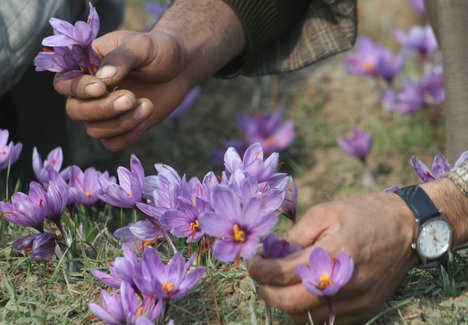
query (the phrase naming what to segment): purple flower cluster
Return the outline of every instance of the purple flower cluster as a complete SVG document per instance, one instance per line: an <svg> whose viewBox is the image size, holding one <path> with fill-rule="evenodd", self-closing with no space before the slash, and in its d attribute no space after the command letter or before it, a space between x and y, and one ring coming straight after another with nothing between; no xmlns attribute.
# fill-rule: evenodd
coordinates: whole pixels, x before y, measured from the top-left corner
<svg viewBox="0 0 468 325"><path fill-rule="evenodd" d="M361 37L357 43L358 52L354 53L348 54L346 58L346 66L348 72L370 77L379 78L390 84L391 84L396 76L401 70L405 62L405 56L401 53L395 56L391 51L380 44L374 44L369 37Z"/></svg>
<svg viewBox="0 0 468 325"><path fill-rule="evenodd" d="M20 143L14 144L11 140L8 144L9 131L0 129L0 172L6 169L17 161L21 153L22 149L22 144Z"/></svg>
<svg viewBox="0 0 468 325"><path fill-rule="evenodd" d="M435 155L432 166L432 170L428 168L425 164L414 155L413 155L410 161L413 167L420 178L424 182L429 182L443 177L451 171L452 165L448 161L443 155ZM468 151L464 151L461 155L457 160L454 165L454 168L462 164L468 160Z"/></svg>
<svg viewBox="0 0 468 325"><path fill-rule="evenodd" d="M29 258L50 260L54 253L57 236L52 233L44 231L44 221L48 220L54 223L64 237L61 221L61 217L66 208L79 204L90 205L97 203L100 194L102 190L97 181L98 177L110 183L115 183L115 179L109 176L107 172L101 173L92 168L82 171L78 166L71 166L61 170L63 159L62 149L58 147L48 154L47 158L44 162L35 147L33 151L33 169L39 182L30 182L28 193L16 192L11 197L11 202L0 201L0 215L10 222L19 226L33 228L39 232L13 242L13 248L32 252Z"/></svg>
<svg viewBox="0 0 468 325"><path fill-rule="evenodd" d="M114 292L109 293L103 289L101 296L102 304L92 303L88 306L94 314L105 322L112 324L153 324L160 315L165 304L170 300L183 298L197 283L205 272L203 267L192 267L195 256L186 261L180 253L176 253L168 263L164 264L156 250L151 247L146 247L139 261L132 250L124 249L124 256L116 259L110 266L110 275L98 270L92 270L93 275L105 284L115 289L120 289L120 293Z"/></svg>
<svg viewBox="0 0 468 325"><path fill-rule="evenodd" d="M136 157L132 156L132 171L122 167L118 169L120 185L114 184L107 185L101 181L102 200L117 207L138 208L147 219L117 230L115 234L124 246L140 249L168 233L180 238L185 238L187 243L198 242L204 236L211 236L215 238L214 253L217 258L223 261L232 261L250 257L255 253L257 245L262 237L267 235L276 222L279 211L294 221L297 196L297 188L292 179L287 174L275 172L279 157L278 153L274 153L264 160L262 146L258 142L248 147L242 158L234 148L229 148L225 154L225 168L219 180L212 171L207 173L201 181L195 177L188 180L185 175L181 176L172 167L162 164L155 164L157 175L145 176L142 166Z"/></svg>
<svg viewBox="0 0 468 325"><path fill-rule="evenodd" d="M403 115L408 114L413 114L430 106L439 104L443 101L445 97L443 73L441 66L437 66L426 75L425 75L419 83L408 80L404 81L402 90L399 93L392 89L387 89L383 92L382 97L383 106L390 111L398 113Z"/></svg>
<svg viewBox="0 0 468 325"><path fill-rule="evenodd" d="M216 149L213 154L215 160L222 163L223 157L223 153L227 147L233 147L242 155L250 144L251 145L259 142L266 154L285 150L292 144L296 136L293 121L283 121L283 116L284 110L280 107L270 114L266 113L259 113L253 116L241 115L237 118L237 125L243 134L244 140L229 140L223 141L223 148Z"/></svg>
<svg viewBox="0 0 468 325"><path fill-rule="evenodd" d="M348 72L380 79L385 81L385 87L380 94L383 107L392 112L400 114L414 114L422 110L433 107L437 109L443 101L445 97L443 75L443 69L438 59L434 54L438 47L437 41L431 26L414 26L407 32L395 30L395 38L404 49L395 57L391 54L390 50L379 44L375 44L369 37L361 37L357 43L357 52L348 55L346 59L346 68ZM403 70L408 58L415 58L417 64L422 66L418 71L423 72L408 78L398 78L402 83L396 83L397 77ZM411 1L412 6L422 14L424 10L423 1ZM409 70L414 75L415 69Z"/></svg>
<svg viewBox="0 0 468 325"><path fill-rule="evenodd" d="M98 14L90 2L90 11L87 22L77 21L73 26L71 23L56 18L52 18L48 21L53 28L54 35L45 38L41 43L45 48L35 57L34 62L37 71L49 71L59 73L58 78L63 80L76 78L84 73L94 75L99 65L99 58L96 52L92 49L91 44L97 36L100 25Z"/></svg>
<svg viewBox="0 0 468 325"><path fill-rule="evenodd" d="M243 115L238 118L238 126L243 133L248 144L260 143L263 149L266 154L283 150L291 145L296 136L293 122L291 121L282 122L283 108L279 108L271 114L260 114L250 117Z"/></svg>

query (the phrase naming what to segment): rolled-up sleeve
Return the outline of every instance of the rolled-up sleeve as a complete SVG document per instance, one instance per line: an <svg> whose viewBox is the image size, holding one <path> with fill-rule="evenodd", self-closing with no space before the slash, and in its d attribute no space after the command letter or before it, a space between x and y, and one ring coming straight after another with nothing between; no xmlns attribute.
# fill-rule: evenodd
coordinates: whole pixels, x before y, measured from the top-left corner
<svg viewBox="0 0 468 325"><path fill-rule="evenodd" d="M293 1L281 0L223 0L232 8L239 18L243 26L246 37L246 48L240 56L221 69L216 75L223 77L232 77L240 74L250 76L255 76L285 72L295 70L318 61L332 55L346 50L352 47L355 41L357 30L356 0L297 0Z"/></svg>

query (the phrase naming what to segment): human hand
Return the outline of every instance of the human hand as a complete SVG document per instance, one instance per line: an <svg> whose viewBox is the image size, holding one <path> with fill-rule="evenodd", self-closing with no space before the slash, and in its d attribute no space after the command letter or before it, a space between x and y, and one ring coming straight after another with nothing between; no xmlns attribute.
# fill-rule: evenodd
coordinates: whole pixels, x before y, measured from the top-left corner
<svg viewBox="0 0 468 325"><path fill-rule="evenodd" d="M248 269L251 276L258 282L260 294L268 304L285 311L298 323L307 323L310 313L314 322L320 324L328 318L327 298L314 296L305 289L295 269L297 264L307 264L311 251L316 247L322 247L333 256L345 250L355 261L354 273L349 283L332 298L337 323L360 323L372 317L396 288L407 273L417 262L416 254L410 248L415 232L415 219L403 201L394 193L376 193L341 201L325 203L312 207L306 214L287 234L285 238L292 243L302 246L303 250L281 259L265 259L258 255L248 262Z"/></svg>
<svg viewBox="0 0 468 325"><path fill-rule="evenodd" d="M102 36L94 41L93 47L100 57L103 57L101 68L97 71L96 76L86 75L70 80L55 80L54 87L59 93L69 96L66 106L67 113L72 120L86 122L87 132L91 137L102 140L103 144L110 150L118 150L126 147L137 140L146 129L157 124L179 104L190 86L182 72L186 64L184 53L178 41L168 34L162 32L149 34L127 31L118 31Z"/></svg>
<svg viewBox="0 0 468 325"><path fill-rule="evenodd" d="M94 138L100 139L109 150L120 150L135 142L145 130L155 125L176 108L190 88L207 79L227 63L241 53L245 45L245 37L242 25L238 17L225 2L217 0L178 0L172 4L150 33L143 33L128 31L118 31L104 35L93 42L93 48L103 60L95 76L85 75L72 80L55 80L54 87L59 93L69 96L66 107L68 116L73 120L86 122L88 134Z"/></svg>

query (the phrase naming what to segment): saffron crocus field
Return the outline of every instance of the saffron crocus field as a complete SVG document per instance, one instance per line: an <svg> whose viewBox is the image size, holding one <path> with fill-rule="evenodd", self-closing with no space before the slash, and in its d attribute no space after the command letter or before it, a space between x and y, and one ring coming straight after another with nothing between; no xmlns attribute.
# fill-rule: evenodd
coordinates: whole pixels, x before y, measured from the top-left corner
<svg viewBox="0 0 468 325"><path fill-rule="evenodd" d="M5 129L0 136L0 321L6 324L54 324L111 323L240 324L292 323L287 315L264 304L258 297L256 284L248 275L244 263L261 245L264 257L286 256L300 249L279 238L311 205L375 191L391 191L394 187L430 181L443 176L453 166L468 158L467 152L456 161L448 162L440 155L444 150L443 88L439 53L424 22L424 14L409 0L391 1L376 0L360 4L360 37L355 49L305 69L280 76L226 81L213 79L193 89L175 113L166 121L146 134L140 142L119 155L114 167L107 171L63 165L60 148L49 153L34 151L34 170L38 182L27 183L11 178L9 164L13 168L18 155L33 155L21 150L21 145L10 143ZM466 249L452 255L447 268L411 271L370 324L460 324L468 322L468 255ZM309 264L297 268L304 285L313 294L331 296L347 283L353 272L353 260L345 253L336 256L336 262L322 249L312 251ZM128 0L127 15L123 27L143 30L154 23L165 7L146 6L144 1ZM69 50L63 37L57 37L65 48L54 52L53 57ZM96 16L92 16L89 33L95 35ZM51 53L40 54L50 63ZM96 72L91 63L88 73ZM86 49L87 39L79 44ZM76 62L66 67L74 69ZM328 324L334 320L331 312Z"/></svg>

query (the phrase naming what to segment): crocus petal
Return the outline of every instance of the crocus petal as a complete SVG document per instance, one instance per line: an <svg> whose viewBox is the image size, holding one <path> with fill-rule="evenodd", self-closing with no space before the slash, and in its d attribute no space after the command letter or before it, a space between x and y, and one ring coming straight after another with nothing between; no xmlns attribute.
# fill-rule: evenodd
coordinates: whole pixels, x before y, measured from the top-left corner
<svg viewBox="0 0 468 325"><path fill-rule="evenodd" d="M434 158L432 168L433 175L437 178L440 178L449 173L452 167L448 162L448 160L442 155L436 155Z"/></svg>
<svg viewBox="0 0 468 325"><path fill-rule="evenodd" d="M410 161L416 172L423 182L428 182L436 179L432 173L426 165L414 155L413 155Z"/></svg>
<svg viewBox="0 0 468 325"><path fill-rule="evenodd" d="M109 324L114 324L118 325L121 324L121 320L117 319L110 313L100 305L95 303L89 303L88 306L91 311L95 315L100 319Z"/></svg>
<svg viewBox="0 0 468 325"><path fill-rule="evenodd" d="M258 236L263 236L269 233L274 225L276 224L277 220L277 214L274 210L270 212L265 212L255 217L257 215L250 215L250 219L251 217L253 219L250 224L250 228L251 232Z"/></svg>
<svg viewBox="0 0 468 325"><path fill-rule="evenodd" d="M209 212L200 216L199 221L201 227L205 233L211 236L216 237L221 237L227 235L231 231L233 226L231 222L220 215L216 213Z"/></svg>
<svg viewBox="0 0 468 325"><path fill-rule="evenodd" d="M302 282L304 283L303 284L306 289L313 294L317 296L322 296L325 294L315 286L316 285L312 283L307 280L306 280Z"/></svg>
<svg viewBox="0 0 468 325"><path fill-rule="evenodd" d="M168 210L163 208L158 208L152 205L139 202L137 203L136 204L137 208L147 216L154 220L154 221L159 222L159 218Z"/></svg>
<svg viewBox="0 0 468 325"><path fill-rule="evenodd" d="M336 294L341 288L342 286L336 283L333 283L325 288L322 292L323 292L323 295L331 296Z"/></svg>
<svg viewBox="0 0 468 325"><path fill-rule="evenodd" d="M174 298L182 298L190 289L194 287L196 283L200 280L205 271L205 267L198 267L187 274L184 280L180 285L178 289L179 291L180 289L180 294L174 295Z"/></svg>
<svg viewBox="0 0 468 325"><path fill-rule="evenodd" d="M212 194L212 198L211 202L213 202L213 206L216 211L220 213L226 218L231 221L236 221L238 216L240 216L240 203L234 192L226 186L220 185L213 190Z"/></svg>
<svg viewBox="0 0 468 325"><path fill-rule="evenodd" d="M95 269L94 268L91 272L97 279L106 285L117 289L120 288L121 280L121 279L116 278L111 275Z"/></svg>
<svg viewBox="0 0 468 325"><path fill-rule="evenodd" d="M333 282L338 284L341 286L343 286L348 283L353 273L354 269L354 262L352 258L347 254L343 252L342 252L336 256L336 263L338 268L333 275Z"/></svg>
<svg viewBox="0 0 468 325"><path fill-rule="evenodd" d="M320 247L316 247L312 252L309 258L309 263L311 272L317 280L323 273L330 274L333 267L333 263L332 259L328 253L324 249Z"/></svg>
<svg viewBox="0 0 468 325"><path fill-rule="evenodd" d="M227 149L227 150L224 157L224 163L226 168L231 174L235 172L237 170L242 168L243 166L242 161L240 157L235 148L231 147Z"/></svg>
<svg viewBox="0 0 468 325"><path fill-rule="evenodd" d="M466 151L462 153L455 163L454 166L457 167L464 163L464 162L468 160L468 151Z"/></svg>
<svg viewBox="0 0 468 325"><path fill-rule="evenodd" d="M216 240L213 248L213 252L217 259L218 259L223 262L229 262L234 261L240 249L240 245L235 242L236 241L230 240Z"/></svg>

